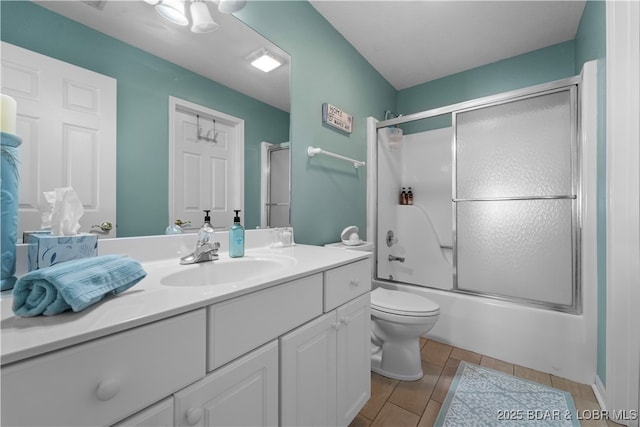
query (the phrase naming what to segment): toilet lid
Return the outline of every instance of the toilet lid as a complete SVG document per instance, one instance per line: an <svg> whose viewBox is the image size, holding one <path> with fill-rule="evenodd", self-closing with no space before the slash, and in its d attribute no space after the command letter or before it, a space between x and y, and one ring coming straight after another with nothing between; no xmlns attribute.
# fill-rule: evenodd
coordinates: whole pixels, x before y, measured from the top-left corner
<svg viewBox="0 0 640 427"><path fill-rule="evenodd" d="M439 306L435 303L427 298L422 296L407 292L382 288L378 288L371 292L371 308L389 313L410 316L433 316L439 314Z"/></svg>

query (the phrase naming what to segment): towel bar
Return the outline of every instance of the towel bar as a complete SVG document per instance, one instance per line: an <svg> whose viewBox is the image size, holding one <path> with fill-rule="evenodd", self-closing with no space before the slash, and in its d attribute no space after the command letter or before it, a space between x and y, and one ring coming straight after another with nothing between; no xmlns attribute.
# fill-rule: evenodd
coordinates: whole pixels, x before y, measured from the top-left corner
<svg viewBox="0 0 640 427"><path fill-rule="evenodd" d="M307 153L309 157L313 157L317 154L322 154L339 159L351 162L356 169L361 166L365 166L365 162L356 160L351 158L320 149L312 146L308 146Z"/></svg>

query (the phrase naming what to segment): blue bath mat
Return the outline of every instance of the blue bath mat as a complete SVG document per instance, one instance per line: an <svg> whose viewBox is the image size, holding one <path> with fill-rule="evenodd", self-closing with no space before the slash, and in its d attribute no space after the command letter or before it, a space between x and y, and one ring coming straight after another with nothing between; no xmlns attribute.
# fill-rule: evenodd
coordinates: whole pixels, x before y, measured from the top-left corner
<svg viewBox="0 0 640 427"><path fill-rule="evenodd" d="M435 426L492 426L580 426L572 396L567 392L522 379L494 370L461 361L435 423Z"/></svg>

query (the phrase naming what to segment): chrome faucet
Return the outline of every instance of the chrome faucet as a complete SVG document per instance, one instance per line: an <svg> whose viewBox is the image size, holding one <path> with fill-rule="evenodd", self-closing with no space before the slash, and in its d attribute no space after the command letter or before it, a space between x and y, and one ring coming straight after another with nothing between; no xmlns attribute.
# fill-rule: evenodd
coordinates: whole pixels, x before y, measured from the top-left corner
<svg viewBox="0 0 640 427"><path fill-rule="evenodd" d="M220 242L213 242L211 243L198 244L194 252L186 256L180 258L180 264L184 265L210 261L214 261L219 259L218 251L220 247Z"/></svg>
<svg viewBox="0 0 640 427"><path fill-rule="evenodd" d="M404 257L400 257L392 255L389 255L388 258L389 262L395 261L399 261L399 262L403 263L405 262L405 258Z"/></svg>

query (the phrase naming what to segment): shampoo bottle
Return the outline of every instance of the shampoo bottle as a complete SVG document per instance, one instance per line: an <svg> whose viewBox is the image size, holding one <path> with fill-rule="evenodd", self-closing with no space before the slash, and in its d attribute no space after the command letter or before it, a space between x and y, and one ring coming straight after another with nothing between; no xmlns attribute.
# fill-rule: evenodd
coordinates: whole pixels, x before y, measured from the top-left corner
<svg viewBox="0 0 640 427"><path fill-rule="evenodd" d="M233 226L229 229L229 256L233 258L240 257L244 256L244 248L245 244L244 240L245 232L244 228L241 224L239 214L240 210L234 210L235 214Z"/></svg>

